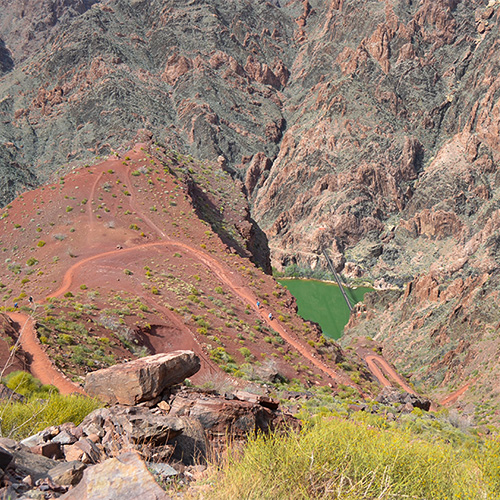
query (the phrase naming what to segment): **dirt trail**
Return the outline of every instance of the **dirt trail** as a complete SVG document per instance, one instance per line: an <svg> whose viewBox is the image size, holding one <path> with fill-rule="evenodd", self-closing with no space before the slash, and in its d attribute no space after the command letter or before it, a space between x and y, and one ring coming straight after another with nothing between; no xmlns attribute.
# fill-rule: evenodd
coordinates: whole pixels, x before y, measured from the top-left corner
<svg viewBox="0 0 500 500"><path fill-rule="evenodd" d="M234 285L234 277L229 270L225 270L220 263L200 250L191 247L181 242L169 241L147 243L128 248L108 251L83 259L72 266L66 271L61 286L54 292L50 294L48 298L61 296L71 288L74 276L76 271L88 263L108 257L139 252L142 250L154 247L171 247L177 249L183 250L191 254L215 273L219 279L225 283L245 304L249 304L256 308L257 297L246 287ZM336 372L320 360L297 339L295 339L284 329L277 319L269 320L267 311L260 309L258 312L263 320L270 326L279 333L282 338L296 349L303 356L319 369L334 380L347 385L356 386L349 378Z"/></svg>
<svg viewBox="0 0 500 500"><path fill-rule="evenodd" d="M416 396L419 396L403 379L387 362L384 358L378 355L368 354L369 355L362 355L369 368L382 385L388 387L393 385L386 377L383 372L387 375L403 389L407 392Z"/></svg>
<svg viewBox="0 0 500 500"><path fill-rule="evenodd" d="M277 332L286 342L292 346L305 358L326 375L337 382L353 387L361 393L360 389L346 376L329 367L313 353L310 347L305 345L301 340L287 332L277 319L269 319L267 310L256 308L257 298L243 282L235 283L240 278L221 263L205 253L184 243L170 239L140 208L137 202L130 168L126 170L127 180L131 194L130 205L135 211L163 241L142 244L127 248L111 250L82 259L70 267L64 274L61 286L46 298L61 296L71 288L76 272L87 264L100 260L124 254L135 254L153 247L160 248L173 248L182 250L190 254L212 271L244 303L253 306L264 321ZM12 317L17 323L21 321L25 324L22 341L23 349L32 356L32 373L45 383L50 383L57 386L62 393L70 393L76 391L84 393L82 389L74 384L56 369L38 341L32 319L20 313L12 313ZM97 185L102 176L102 172L93 184L87 210L91 230L95 222L92 210L92 203ZM211 360L203 356L204 360L211 369L215 369ZM157 308L164 309L156 303Z"/></svg>
<svg viewBox="0 0 500 500"><path fill-rule="evenodd" d="M442 400L440 402L441 406L442 405L452 404L455 403L457 399L467 391L472 384L476 382L477 378L468 382L463 386L457 390L450 394Z"/></svg>
<svg viewBox="0 0 500 500"><path fill-rule="evenodd" d="M32 317L22 313L8 312L7 314L13 321L19 325L19 329L20 343L23 350L31 357L30 372L44 384L50 384L56 386L62 394L70 394L76 392L81 394L85 394L82 388L75 384L57 369L41 346L36 335L35 322Z"/></svg>

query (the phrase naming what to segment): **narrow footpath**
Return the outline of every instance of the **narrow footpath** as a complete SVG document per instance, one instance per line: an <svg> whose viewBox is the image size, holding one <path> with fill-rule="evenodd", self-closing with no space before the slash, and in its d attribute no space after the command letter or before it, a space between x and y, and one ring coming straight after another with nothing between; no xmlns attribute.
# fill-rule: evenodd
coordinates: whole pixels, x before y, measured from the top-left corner
<svg viewBox="0 0 500 500"><path fill-rule="evenodd" d="M85 394L82 388L78 385L74 383L54 366L52 362L42 347L37 337L35 326L35 321L32 317L20 312L8 312L7 314L13 322L19 325L19 329L20 345L30 358L30 372L44 384L51 384L58 388L62 394L68 394L75 393Z"/></svg>

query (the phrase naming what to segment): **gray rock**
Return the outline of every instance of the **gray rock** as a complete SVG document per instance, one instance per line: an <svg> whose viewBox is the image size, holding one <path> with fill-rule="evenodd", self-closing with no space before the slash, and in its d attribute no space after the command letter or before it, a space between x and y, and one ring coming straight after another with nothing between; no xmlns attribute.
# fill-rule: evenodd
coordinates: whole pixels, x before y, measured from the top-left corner
<svg viewBox="0 0 500 500"><path fill-rule="evenodd" d="M129 452L107 460L101 464L86 469L82 480L77 486L61 497L61 500L135 500L139 499L156 500L168 500L166 493L162 490L137 453Z"/></svg>
<svg viewBox="0 0 500 500"><path fill-rule="evenodd" d="M198 371L200 367L200 359L191 351L175 351L170 353L164 353L139 359L134 361L89 373L86 378L85 391L89 395L111 404L135 405L143 401L153 400L162 394L166 388L181 382Z"/></svg>
<svg viewBox="0 0 500 500"><path fill-rule="evenodd" d="M41 432L38 433L22 440L20 443L25 446L29 448L31 448L37 446L41 444L45 441L43 437Z"/></svg>
<svg viewBox="0 0 500 500"><path fill-rule="evenodd" d="M87 466L79 461L73 461L69 462L64 462L49 470L48 473L52 480L59 485L70 486L70 485L74 486L79 483L83 476L83 473Z"/></svg>
<svg viewBox="0 0 500 500"><path fill-rule="evenodd" d="M77 438L72 434L67 431L64 430L61 432L55 437L52 440L53 443L58 443L62 445L72 444L76 442Z"/></svg>
<svg viewBox="0 0 500 500"><path fill-rule="evenodd" d="M0 384L0 400L19 401L24 401L26 398L22 395L10 389L6 386L4 384Z"/></svg>
<svg viewBox="0 0 500 500"><path fill-rule="evenodd" d="M12 440L2 439L0 443L9 452L13 455L13 460L17 473L22 476L26 476L31 475L35 481L41 479L48 477L48 471L58 464L56 461L46 457L32 453L24 446ZM9 441L13 441L11 445L5 443Z"/></svg>
<svg viewBox="0 0 500 500"><path fill-rule="evenodd" d="M166 463L160 463L148 462L147 466L149 471L156 475L157 475L163 478L166 477L170 477L178 475L178 473L173 467Z"/></svg>
<svg viewBox="0 0 500 500"><path fill-rule="evenodd" d="M202 425L198 419L189 417L181 417L184 427L182 434L174 438L171 442L174 446L173 458L180 461L186 465L192 465L204 461L207 457L208 441L206 433Z"/></svg>

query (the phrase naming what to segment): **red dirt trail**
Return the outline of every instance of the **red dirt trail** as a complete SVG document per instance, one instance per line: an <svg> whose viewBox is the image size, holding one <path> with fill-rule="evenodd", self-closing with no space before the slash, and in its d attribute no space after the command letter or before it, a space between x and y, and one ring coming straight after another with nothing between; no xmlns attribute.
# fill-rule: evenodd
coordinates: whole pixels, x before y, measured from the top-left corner
<svg viewBox="0 0 500 500"><path fill-rule="evenodd" d="M476 379L470 381L463 386L446 397L442 400L440 402L441 405L446 405L455 403L457 399L467 391L472 384L476 382Z"/></svg>
<svg viewBox="0 0 500 500"><path fill-rule="evenodd" d="M211 270L246 304L254 305L255 310L257 298L247 287L241 286L235 286L234 282L235 276L231 276L232 272L223 268L219 262L201 251L181 242L167 241L146 243L134 247L104 252L81 260L69 268L64 275L62 284L56 291L50 294L48 298L61 296L71 288L75 271L87 264L97 260L115 255L120 255L140 252L141 250L154 247L164 248L169 247L183 250L190 253ZM320 360L303 345L298 339L294 339L282 326L276 319L270 320L266 311L259 309L258 311L262 319L270 326L279 333L281 337L324 373L336 381L352 386L354 385L349 378L336 372Z"/></svg>
<svg viewBox="0 0 500 500"><path fill-rule="evenodd" d="M386 377L383 372L387 375L403 389L407 392L416 396L419 396L388 363L384 358L378 355L368 354L369 355L362 355L370 370L382 385L386 387L391 387L393 384Z"/></svg>
<svg viewBox="0 0 500 500"><path fill-rule="evenodd" d="M13 321L19 325L19 334L21 347L31 357L30 372L44 384L50 384L56 386L62 394L70 394L76 392L84 395L83 389L79 385L75 384L55 367L46 353L42 348L38 340L35 328L35 322L33 318L25 314L17 312L8 312L7 314Z"/></svg>

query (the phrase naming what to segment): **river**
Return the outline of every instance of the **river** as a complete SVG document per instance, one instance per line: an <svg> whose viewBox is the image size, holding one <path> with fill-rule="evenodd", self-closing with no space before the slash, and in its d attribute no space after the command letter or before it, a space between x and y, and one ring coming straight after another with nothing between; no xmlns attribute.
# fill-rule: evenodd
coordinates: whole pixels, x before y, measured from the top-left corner
<svg viewBox="0 0 500 500"><path fill-rule="evenodd" d="M297 301L299 315L305 319L312 320L320 325L325 335L330 338L337 339L342 336L343 330L349 319L350 312L339 288L336 284L315 280L293 279L278 279L280 283L288 288ZM352 304L362 301L366 293L374 290L366 287L358 287L356 288L345 288L347 294Z"/></svg>

